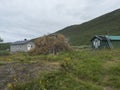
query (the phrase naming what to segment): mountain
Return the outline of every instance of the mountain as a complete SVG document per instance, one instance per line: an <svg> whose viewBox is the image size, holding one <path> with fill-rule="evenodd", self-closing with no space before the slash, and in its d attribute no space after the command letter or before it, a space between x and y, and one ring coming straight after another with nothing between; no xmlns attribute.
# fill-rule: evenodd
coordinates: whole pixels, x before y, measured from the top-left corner
<svg viewBox="0 0 120 90"><path fill-rule="evenodd" d="M79 25L75 25L69 26L55 33L60 33L66 36L68 39L71 45L77 46L80 45L89 45L90 43L91 38L95 35L120 35L120 9L118 9L114 11L106 14L102 16L98 17L94 19Z"/></svg>

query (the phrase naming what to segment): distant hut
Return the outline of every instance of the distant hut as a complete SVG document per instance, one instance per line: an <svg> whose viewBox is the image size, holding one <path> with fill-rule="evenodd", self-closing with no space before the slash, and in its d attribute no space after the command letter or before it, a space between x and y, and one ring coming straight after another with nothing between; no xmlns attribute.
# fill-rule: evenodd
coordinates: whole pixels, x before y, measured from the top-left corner
<svg viewBox="0 0 120 90"><path fill-rule="evenodd" d="M66 39L63 35L59 34L55 35L56 34L49 34L51 35L46 35L35 40L35 46L36 46L34 50L33 49L32 53L37 54L56 54L60 52L61 51L71 50L71 49Z"/></svg>
<svg viewBox="0 0 120 90"><path fill-rule="evenodd" d="M120 36L108 36L104 35L106 36L102 35L98 35L94 36L91 40L92 46L92 48L97 49L108 48L112 49L113 48L120 48Z"/></svg>
<svg viewBox="0 0 120 90"><path fill-rule="evenodd" d="M31 40L30 40L24 39L26 40L13 42L10 44L10 51L11 53L20 52L27 52L36 47L35 46L35 45L33 41Z"/></svg>

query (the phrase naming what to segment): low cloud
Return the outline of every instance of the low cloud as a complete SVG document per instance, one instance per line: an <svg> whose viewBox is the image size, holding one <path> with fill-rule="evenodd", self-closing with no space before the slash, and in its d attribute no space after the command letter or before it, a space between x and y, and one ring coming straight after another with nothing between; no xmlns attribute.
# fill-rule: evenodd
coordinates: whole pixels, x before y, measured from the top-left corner
<svg viewBox="0 0 120 90"><path fill-rule="evenodd" d="M0 13L1 11L0 18L0 36L6 41L13 41L20 40L26 38L30 39L33 38L41 36L45 34L52 33L65 27L71 25L75 24L79 24L92 19L101 15L107 13L116 9L120 8L120 0L68 0L70 1L64 0L22 0L0 0Z"/></svg>

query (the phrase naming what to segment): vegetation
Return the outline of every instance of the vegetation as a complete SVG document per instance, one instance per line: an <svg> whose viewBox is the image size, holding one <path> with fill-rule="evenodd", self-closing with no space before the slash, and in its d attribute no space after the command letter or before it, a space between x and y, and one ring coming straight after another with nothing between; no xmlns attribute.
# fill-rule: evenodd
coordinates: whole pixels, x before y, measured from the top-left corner
<svg viewBox="0 0 120 90"><path fill-rule="evenodd" d="M38 54L56 54L60 52L61 51L67 51L71 50L71 49L68 43L67 42L66 38L62 35L60 34L56 34L58 35L49 35L41 37L36 40L35 41L35 46L36 46L34 50L30 51L31 53Z"/></svg>
<svg viewBox="0 0 120 90"><path fill-rule="evenodd" d="M10 54L9 50L10 48L10 47L9 43L0 43L0 56L5 56Z"/></svg>
<svg viewBox="0 0 120 90"><path fill-rule="evenodd" d="M69 49L71 49L66 41L65 37L62 35L55 35L45 36L41 38L39 38L35 41L36 47L36 48L29 53L21 53L9 54L9 46L11 45L4 43L0 44L0 89L3 90L120 90L120 50L93 50L87 49L91 46L88 46L90 40L94 35L98 34L102 34L119 35L120 33L119 29L120 27L120 9L102 16L88 22L84 23L80 25L74 25L66 28L56 33L61 33L65 35L68 39L75 50L73 51ZM77 47L80 45L85 45L81 47ZM2 39L0 39L1 43ZM32 54L35 53L35 55ZM55 55L52 54L57 54Z"/></svg>
<svg viewBox="0 0 120 90"><path fill-rule="evenodd" d="M91 38L95 35L120 35L120 22L119 24L120 20L120 9L117 10L112 12L104 15L100 17L96 18L92 20L79 25L73 25L65 28L55 33L60 33L66 36L68 39L71 45L75 46L84 45L89 45L90 43Z"/></svg>
<svg viewBox="0 0 120 90"><path fill-rule="evenodd" d="M10 49L10 44L8 43L0 43L0 50L6 50Z"/></svg>
<svg viewBox="0 0 120 90"><path fill-rule="evenodd" d="M6 56L10 54L10 52L6 50L5 52L5 50L1 50L0 52L0 56Z"/></svg>
<svg viewBox="0 0 120 90"><path fill-rule="evenodd" d="M120 67L120 50L101 50L97 51L91 50L75 50L77 51L65 52L61 52L60 54L53 56L55 55L38 55L32 56L25 53L19 53L12 55L6 56L6 59L4 59L6 61L10 61L14 62L15 61L23 63L25 62L30 64L31 67L32 65L30 62L34 62L41 63L41 61L44 61L45 63L52 62L52 63L57 62L60 67L60 68L54 71L46 72L41 73L38 77L33 78L23 82L21 82L17 79L20 77L15 78L14 77L15 81L14 83L10 82L8 83L6 88L9 90L120 90ZM4 57L1 57L0 60L1 61ZM46 64L42 65L45 66L45 65ZM34 67L30 68L32 69ZM27 76L29 75L27 74L26 74Z"/></svg>

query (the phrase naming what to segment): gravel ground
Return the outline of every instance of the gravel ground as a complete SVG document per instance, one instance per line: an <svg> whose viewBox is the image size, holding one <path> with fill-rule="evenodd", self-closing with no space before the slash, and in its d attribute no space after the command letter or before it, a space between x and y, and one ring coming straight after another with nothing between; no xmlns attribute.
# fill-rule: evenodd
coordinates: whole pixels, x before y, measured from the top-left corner
<svg viewBox="0 0 120 90"><path fill-rule="evenodd" d="M49 72L54 71L60 68L60 66L58 62L48 62L43 61L41 62L31 62L33 63L29 62L31 63L26 62L28 63L24 63L20 62L22 63L14 62L8 63L1 65L0 66L0 90L5 90L5 88L7 85L7 83L12 82L17 82L15 81L20 82L25 82L35 78L41 74L41 73L45 72Z"/></svg>

